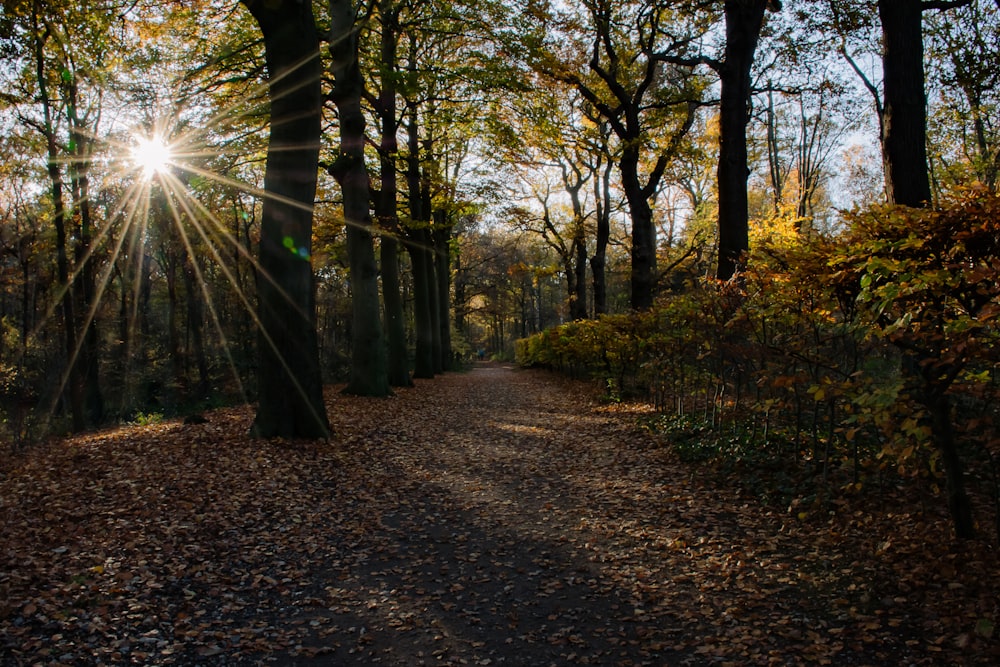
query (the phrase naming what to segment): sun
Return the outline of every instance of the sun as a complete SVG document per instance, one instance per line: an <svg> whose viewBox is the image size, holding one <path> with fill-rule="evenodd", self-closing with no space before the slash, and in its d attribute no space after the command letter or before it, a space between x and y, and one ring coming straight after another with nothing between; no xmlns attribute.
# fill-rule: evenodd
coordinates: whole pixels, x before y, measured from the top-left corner
<svg viewBox="0 0 1000 667"><path fill-rule="evenodd" d="M172 161L172 152L170 147L161 136L155 135L150 137L139 136L135 138L135 143L131 151L131 159L134 164L142 173L146 179L150 179L159 174L166 173Z"/></svg>

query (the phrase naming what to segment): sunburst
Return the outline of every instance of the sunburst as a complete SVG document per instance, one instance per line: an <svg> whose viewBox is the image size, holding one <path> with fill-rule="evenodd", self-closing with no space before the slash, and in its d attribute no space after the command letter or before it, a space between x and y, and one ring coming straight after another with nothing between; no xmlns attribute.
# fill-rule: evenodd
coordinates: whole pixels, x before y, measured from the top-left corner
<svg viewBox="0 0 1000 667"><path fill-rule="evenodd" d="M140 172L145 179L149 180L168 171L173 159L173 149L160 134L150 136L136 136L130 155L130 160Z"/></svg>

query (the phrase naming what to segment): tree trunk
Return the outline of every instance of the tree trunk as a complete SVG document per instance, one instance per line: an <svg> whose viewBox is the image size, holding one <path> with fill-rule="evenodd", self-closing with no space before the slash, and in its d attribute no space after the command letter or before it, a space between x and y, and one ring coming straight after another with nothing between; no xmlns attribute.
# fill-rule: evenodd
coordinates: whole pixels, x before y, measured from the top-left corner
<svg viewBox="0 0 1000 667"><path fill-rule="evenodd" d="M951 514L956 537L960 539L969 539L975 537L975 530L971 503L965 488L964 467L958 452L951 419L951 403L946 393L937 391L925 403L931 415L931 431L934 442L941 454L946 480L948 506Z"/></svg>
<svg viewBox="0 0 1000 667"><path fill-rule="evenodd" d="M79 222L75 235L77 239L74 254L78 277L74 287L76 304L82 312L83 320L81 331L82 343L79 347L78 361L83 384L85 417L91 426L99 425L104 415L104 402L100 387L99 336L96 318L96 304L95 275L92 242L92 220L89 195L89 170L94 130L86 128L78 113L77 88L75 78L70 74L69 81L65 86L69 103L67 107L67 118L70 128L70 144L73 150L70 166L71 191L79 214L76 218Z"/></svg>
<svg viewBox="0 0 1000 667"><path fill-rule="evenodd" d="M407 182L411 227L407 232L408 241L406 246L410 255L413 278L415 335L416 343L414 373L415 378L432 378L434 374L434 353L433 349L434 327L431 293L434 284L429 280L430 270L427 265L432 261L430 251L429 212L425 211L422 193L422 182L420 170L420 148L416 109L412 105L408 112L407 130L408 134Z"/></svg>
<svg viewBox="0 0 1000 667"><path fill-rule="evenodd" d="M204 319L202 300L201 286L193 264L193 259L188 256L185 260L183 271L187 301L187 326L191 337L193 352L198 371L198 381L195 392L195 396L185 396L186 401L190 402L192 398L196 401L203 401L208 398L210 390L208 363L204 343L203 329Z"/></svg>
<svg viewBox="0 0 1000 667"><path fill-rule="evenodd" d="M430 310L430 339L432 361L435 374L443 373L444 369L442 353L441 325L437 270L437 264L434 245L434 227L436 223L437 213L433 208L432 197L432 180L430 159L432 155L432 140L427 139L424 143L424 160L420 184L421 210L427 222L424 239L426 254L427 285Z"/></svg>
<svg viewBox="0 0 1000 667"><path fill-rule="evenodd" d="M466 283L465 272L462 263L462 257L459 245L455 247L453 262L455 272L454 289L454 302L455 306L454 311L454 318L456 330L464 335L467 334L466 328L467 324L466 320L467 308Z"/></svg>
<svg viewBox="0 0 1000 667"><path fill-rule="evenodd" d="M426 229L417 229L409 232L410 241L407 246L411 259L413 279L415 334L416 341L414 378L434 378L433 331L433 323L431 294L433 287L429 279L430 273L428 264L432 261L428 250L429 234Z"/></svg>
<svg viewBox="0 0 1000 667"><path fill-rule="evenodd" d="M61 306L65 349L67 365L61 390L68 387L73 432L83 431L86 426L82 372L78 363L77 346L76 317L71 286L66 241L66 224L67 216L63 190L64 186L46 76L44 50L48 33L38 25L38 15L33 13L33 29L35 36L35 64L44 121L44 134L47 146L47 169L53 197L53 219L55 230L57 276L62 292ZM38 2L33 8L38 11Z"/></svg>
<svg viewBox="0 0 1000 667"><path fill-rule="evenodd" d="M442 353L441 323L440 312L440 295L438 289L437 264L433 244L433 234L432 230L427 230L426 238L428 245L426 252L426 287L428 291L430 314L431 350L434 373L438 374L444 372L444 365Z"/></svg>
<svg viewBox="0 0 1000 667"><path fill-rule="evenodd" d="M594 315L599 316L608 312L607 307L606 262L607 247L610 241L610 200L610 178L612 163L610 159L601 173L601 178L595 178L596 222L596 236L595 251L590 261L593 284ZM595 169L601 170L600 162Z"/></svg>
<svg viewBox="0 0 1000 667"><path fill-rule="evenodd" d="M347 235L352 297L352 358L350 378L344 393L371 396L387 396L391 394L388 380L386 353L382 328L378 286L378 268L375 258L370 213L370 181L364 159L365 133L365 118L361 107L364 85L358 59L356 12L352 0L330 0L331 23L330 52L335 83L332 97L338 108L341 140L340 152L331 172L341 186Z"/></svg>
<svg viewBox="0 0 1000 667"><path fill-rule="evenodd" d="M777 130L777 118L774 105L773 92L769 90L767 98L766 129L766 140L768 157L769 177L772 193L772 202L775 213L779 213L783 200L784 176L780 159L780 149Z"/></svg>
<svg viewBox="0 0 1000 667"><path fill-rule="evenodd" d="M746 129L749 119L749 108L752 85L750 74L768 0L726 0L724 5L726 38L724 61L718 68L721 85L720 112L720 149L717 173L719 208L719 242L717 276L718 280L729 280L739 269L742 256L749 248L747 182L749 174L747 151Z"/></svg>
<svg viewBox="0 0 1000 667"><path fill-rule="evenodd" d="M182 357L178 322L177 257L171 249L165 248L161 252L161 267L166 283L168 300L167 335L167 353L170 360L173 379L173 391L175 399L180 399L185 390L186 382Z"/></svg>
<svg viewBox="0 0 1000 667"><path fill-rule="evenodd" d="M398 129L396 100L397 20L398 13L392 0L380 0L381 26L381 88L378 105L378 113L381 127L380 166L381 187L378 198L378 219L383 234L380 247L382 282L387 340L387 372L389 385L404 387L413 385L409 372L405 322L399 275L399 246L397 238L400 233L397 210L397 182L396 163L398 151L397 133Z"/></svg>
<svg viewBox="0 0 1000 667"><path fill-rule="evenodd" d="M579 193L587 181L575 167L572 172L576 177L575 182L570 181L569 172L564 166L563 171L563 180L565 189L570 196L573 213L573 225L569 249L570 259L570 265L569 269L573 276L568 281L571 286L569 297L569 318L574 321L588 318L586 281L587 267L586 236L583 207Z"/></svg>
<svg viewBox="0 0 1000 667"><path fill-rule="evenodd" d="M917 0L879 0L878 7L882 27L883 41L884 100L882 123L882 146L887 197L890 203L918 207L926 205L931 200L931 192L926 151L926 98L924 88L922 28L922 3Z"/></svg>
<svg viewBox="0 0 1000 667"><path fill-rule="evenodd" d="M389 236L384 236L381 240L380 253L386 326L388 344L387 355L387 368L388 380L391 386L406 387L413 385L409 370L408 355L403 304L399 274L399 241Z"/></svg>
<svg viewBox="0 0 1000 667"><path fill-rule="evenodd" d="M572 299L570 312L572 320L587 319L589 311L587 300L587 271L588 261L586 249L586 240L583 235L583 226L581 221L578 231L575 235L572 245L574 257L575 287L575 292Z"/></svg>
<svg viewBox="0 0 1000 667"><path fill-rule="evenodd" d="M322 103L319 40L311 4L284 0L241 0L256 20L263 34L271 105L270 136L267 157L259 255L258 305L259 405L251 433L257 437L284 437L327 438L330 431L323 398L315 318L315 286L311 263L313 209L318 175Z"/></svg>
<svg viewBox="0 0 1000 667"><path fill-rule="evenodd" d="M625 143L620 161L622 184L629 207L632 226L631 241L630 305L633 310L640 311L652 308L655 291L657 266L656 247L656 231L652 217L652 211L646 191L639 179L639 167L640 155L636 140Z"/></svg>
<svg viewBox="0 0 1000 667"><path fill-rule="evenodd" d="M439 340L440 353L442 365L442 371L449 371L453 369L453 355L451 347L451 301L450 296L451 282L450 248L451 226L447 224L444 213L440 212L437 217L439 218L438 225L432 232L432 238L434 246L434 256L437 296Z"/></svg>

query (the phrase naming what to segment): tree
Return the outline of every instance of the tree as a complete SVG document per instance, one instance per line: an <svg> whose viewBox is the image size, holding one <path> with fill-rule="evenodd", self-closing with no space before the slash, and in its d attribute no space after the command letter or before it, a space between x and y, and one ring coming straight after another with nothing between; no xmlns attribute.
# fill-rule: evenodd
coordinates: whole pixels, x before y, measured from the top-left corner
<svg viewBox="0 0 1000 667"><path fill-rule="evenodd" d="M685 64L674 68L669 63L681 61L702 28L671 3L643 2L614 3L609 0L585 0L582 16L568 15L561 19L561 29L570 35L574 50L568 52L539 36L542 45L535 47L531 63L539 72L575 87L601 118L606 121L621 145L618 161L619 176L629 207L631 222L631 308L641 311L651 307L656 290L656 234L650 202L670 161L676 156L702 102L703 81ZM652 167L644 174L641 167L647 154L653 154Z"/></svg>
<svg viewBox="0 0 1000 667"><path fill-rule="evenodd" d="M68 392L73 431L100 424L104 410L99 378L99 347L95 282L97 260L93 248L94 220L91 211L90 175L103 102L103 62L112 48L107 17L95 17L69 4L35 2L12 8L11 21L24 21L16 33L26 35L35 78L35 98L41 106L40 118L28 111L19 114L21 121L37 130L45 139L56 239L56 259L59 282L62 290L61 304L67 369L62 381Z"/></svg>
<svg viewBox="0 0 1000 667"><path fill-rule="evenodd" d="M52 194L53 218L56 235L57 276L62 289L61 307L67 363L67 369L64 382L68 384L73 431L84 430L86 423L84 411L83 380L77 357L77 317L71 289L66 230L67 213L65 201L63 173L60 165L55 114L52 107L53 97L49 94L48 74L46 70L45 48L50 35L49 31L43 28L39 4L35 2L33 6L31 31L34 38L33 48L39 95L42 105L43 118L40 129L46 141L48 174Z"/></svg>
<svg viewBox="0 0 1000 667"><path fill-rule="evenodd" d="M259 326L259 405L251 432L258 437L289 437L328 438L330 430L323 400L315 321L315 288L311 260L313 210L318 174L322 101L319 38L310 2L241 0L259 25L264 38L271 116L259 254L258 306Z"/></svg>
<svg viewBox="0 0 1000 667"><path fill-rule="evenodd" d="M400 229L398 211L397 161L398 155L397 59L400 5L392 0L380 0L378 4L380 32L379 57L379 78L380 88L375 103L381 137L379 144L380 186L377 196L376 209L381 233L380 252L387 341L387 372L389 385L410 387L413 383L409 372L404 310L400 284L399 253Z"/></svg>
<svg viewBox="0 0 1000 667"><path fill-rule="evenodd" d="M823 206L824 182L829 175L832 152L841 145L844 137L858 125L842 115L837 119L835 103L830 103L830 91L835 90L833 82L821 81L815 90L796 90L792 95L783 95L787 104L775 103L775 90L768 90L765 114L768 172L774 212L780 214L793 211L801 233L806 234L821 228L820 220L830 207ZM783 114L785 105L793 107L794 111Z"/></svg>
<svg viewBox="0 0 1000 667"><path fill-rule="evenodd" d="M842 52L873 97L878 115L887 200L891 203L920 208L930 203L932 196L926 147L927 137L927 104L925 87L923 32L923 12L930 10L946 10L971 4L972 0L878 0L878 9L882 38L883 91L882 95L842 45ZM840 10L836 2L831 1L835 24L840 31L852 28L857 18Z"/></svg>
<svg viewBox="0 0 1000 667"><path fill-rule="evenodd" d="M882 28L883 48L884 100L881 120L883 156L888 200L893 203L911 206L923 206L932 200L926 151L926 99L924 88L922 14L925 3L920 1L878 0L878 10Z"/></svg>
<svg viewBox="0 0 1000 667"><path fill-rule="evenodd" d="M344 392L361 395L386 396L391 393L388 380L378 287L378 269L375 257L370 211L370 183L364 155L366 121L361 105L364 94L364 82L358 56L359 23L356 8L351 0L330 0L331 27L329 41L334 87L330 97L337 106L341 141L338 157L328 170L341 186L349 256L353 315L351 377Z"/></svg>
<svg viewBox="0 0 1000 667"><path fill-rule="evenodd" d="M995 65L1000 57L1000 7L988 0L975 0L968 5L950 12L930 14L925 25L926 63L928 67L928 84L932 92L929 137L932 184L935 194L944 187L974 179L996 193L1000 177L1000 126L997 121L1000 104L1000 73Z"/></svg>
<svg viewBox="0 0 1000 667"><path fill-rule="evenodd" d="M414 295L415 343L414 378L432 378L435 373L435 335L439 330L436 322L439 312L434 304L436 277L433 259L429 184L421 170L421 153L417 104L408 99L406 124L407 134L406 177L408 193L407 197L409 217L406 233L407 240L406 247L411 259Z"/></svg>
<svg viewBox="0 0 1000 667"><path fill-rule="evenodd" d="M589 230L587 222L591 212L586 209L589 190L585 189L591 178L599 177L600 168L595 164L604 158L600 140L590 120L584 117L580 96L557 82L541 80L535 83L534 94L512 108L497 139L499 161L518 165L522 181L541 210L541 216L532 216L529 211L514 209L515 217L528 223L527 229L539 235L559 256L566 279L568 315L571 320L588 318L587 279ZM570 199L570 214L567 221L561 220L564 207L552 198L561 192ZM556 177L560 187L552 188L551 181ZM513 129L513 136L506 136L508 128ZM600 252L606 252L606 238Z"/></svg>
<svg viewBox="0 0 1000 667"><path fill-rule="evenodd" d="M611 192L611 179L614 162L614 156L610 145L611 131L606 121L594 118L588 114L588 118L593 122L594 128L590 142L589 153L591 158L587 167L591 175L594 199L595 235L594 251L589 260L591 270L593 298L593 314L597 317L608 312L607 282L606 270L607 264L607 250L611 236L612 197Z"/></svg>
<svg viewBox="0 0 1000 667"><path fill-rule="evenodd" d="M749 248L749 224L747 191L748 163L746 135L752 91L751 70L764 19L766 9L779 10L781 5L777 0L724 0L725 29L724 60L708 62L719 75L721 85L720 106L719 158L717 175L719 212L718 223L719 241L717 279L728 280L738 271L742 256Z"/></svg>
<svg viewBox="0 0 1000 667"><path fill-rule="evenodd" d="M586 183L579 170L571 170L566 164L560 164L560 178L563 188L554 188L548 179L554 176L544 171L525 176L527 187L532 191L533 207L540 207L540 211L518 206L506 210L504 217L514 221L517 227L542 239L558 258L561 270L565 277L567 313L570 320L586 319L587 315L586 290L586 280L587 259L580 191ZM571 209L552 200L558 195L560 189L571 196Z"/></svg>

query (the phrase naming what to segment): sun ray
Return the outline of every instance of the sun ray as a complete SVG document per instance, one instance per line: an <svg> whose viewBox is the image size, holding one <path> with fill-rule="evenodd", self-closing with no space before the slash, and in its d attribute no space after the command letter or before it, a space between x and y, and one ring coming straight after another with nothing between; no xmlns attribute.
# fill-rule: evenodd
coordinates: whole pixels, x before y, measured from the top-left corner
<svg viewBox="0 0 1000 667"><path fill-rule="evenodd" d="M167 198L167 205L176 228L189 257L214 327L220 338L225 355L239 392L243 399L247 401L248 397L239 374L229 343L211 295L208 289L208 284L197 261L193 246L183 223L181 212L177 207L178 203L192 221L195 228L206 242L214 258L219 262L217 251L205 237L201 231L202 227L186 206L186 200L182 197ZM230 280L231 284L236 287L241 299L245 298L234 281ZM249 301L244 302L249 308ZM227 279L230 274L226 271Z"/></svg>
<svg viewBox="0 0 1000 667"><path fill-rule="evenodd" d="M235 277L227 266L218 249L208 236L205 225L195 224L194 228L205 243L220 269L237 292L258 330L262 332L267 344L277 353L286 371L291 375L291 371L277 346L268 333L262 329L258 314L246 296L239 288ZM194 198L178 198L177 203L193 221L199 217L190 207L192 203L205 220L213 223L216 233L221 234L226 241L237 245L241 253L247 253L244 249L212 212L204 207L202 203ZM169 204L173 213L173 217L189 254L193 256L194 250L186 231L181 226L180 216L174 208L172 199ZM291 298L276 284L274 280L259 264L255 259L251 258L256 269L261 272L263 278L279 289L280 295L291 303ZM210 309L218 333L225 339L219 319L207 293L205 297ZM300 394L305 398L305 392L296 379L293 380ZM174 179L177 186L182 185L179 180ZM200 270L196 265L195 270L199 272L200 279ZM203 290L206 289L202 280ZM227 357L229 352L227 347ZM235 372L235 362L233 366Z"/></svg>
<svg viewBox="0 0 1000 667"><path fill-rule="evenodd" d="M59 389L53 396L47 412L50 419L55 413L60 395L65 391L74 367L85 343L85 337L82 333L90 327L96 316L111 276L114 262L120 254L125 234L123 233L111 251L111 261L104 269L97 282L98 288L93 295L93 299L79 328L80 335L76 337L75 346L70 355L68 363L60 376ZM92 260L95 250L110 234L111 224L101 229L69 276L66 285L61 285L57 291L57 303L73 285L86 263ZM131 212L124 215L125 228L132 224L135 207L138 197L129 194L140 192L145 186L133 183L126 191L126 196L121 199L113 210L111 219L127 210ZM50 308L50 314L56 309Z"/></svg>
<svg viewBox="0 0 1000 667"><path fill-rule="evenodd" d="M305 401L309 404L305 390L293 375L292 371L277 345L268 332L262 327L258 314L246 296L239 288L235 277L227 266L218 249L209 237L205 224L193 224L194 228L206 245L220 269L237 292L258 330L263 336L266 342L277 355L284 369L292 379L296 389ZM237 244L243 253L245 250L211 211L195 198L188 196L180 196L175 198L168 198L168 205L189 256L194 257L194 249L187 232L183 227L180 213L175 206L180 206L191 221L197 221L199 216L191 208L192 203L205 220L212 223L216 230L227 242ZM195 262L195 270L197 274L217 332L225 342L225 335L197 263ZM261 272L261 276L279 290L280 295L291 303L292 299L257 262L253 260L254 267ZM182 182L172 175L167 175L167 182L172 186L187 195ZM227 345L225 345L226 353L236 373L235 365ZM319 420L319 416L314 412L313 417Z"/></svg>
<svg viewBox="0 0 1000 667"><path fill-rule="evenodd" d="M196 122L182 120L183 97L168 113L148 115L141 129L121 130L110 137L83 130L101 149L97 157L64 156L56 159L62 167L74 168L79 162L102 177L92 192L109 188L116 193L93 230L94 234L72 263L66 285L55 285L55 298L29 336L34 339L55 315L63 294L82 278L87 263L99 264L92 303L84 305L76 323L82 333L98 318L102 302L114 296L119 274L123 289L129 289L132 303L121 293L122 327L127 375L143 345L131 346L142 316L141 297L144 263L154 261L148 254L151 230L160 230L160 222L177 226L184 252L191 258L201 294L190 298L202 298L239 393L248 401L243 379L234 356L234 339L226 334L225 315L213 299L216 284L234 297L233 307L247 314L247 321L260 331L259 317L252 293L244 290L232 266L233 256L252 265L259 278L275 285L274 277L263 271L255 252L198 196L196 178L250 195L257 207L262 200L278 201L285 205L312 210L316 204L278 196L255 184L256 175L248 181L231 175L252 166L255 174L261 173L266 158L262 143L234 151L248 139L264 138L268 124L252 122L250 127L230 126L229 121L242 116L253 119L271 81L255 86L253 96L254 110L247 112L247 96L235 98L213 112L202 113ZM84 344L84 335L79 335L66 367L53 379L59 384L46 418L53 418ZM289 373L288 362L266 331L258 343L274 350ZM127 388L119 398L124 410L132 399ZM212 167L215 158L226 158L224 171ZM209 262L225 280L206 274ZM283 289L279 297L294 302ZM71 209L84 202L70 201Z"/></svg>

